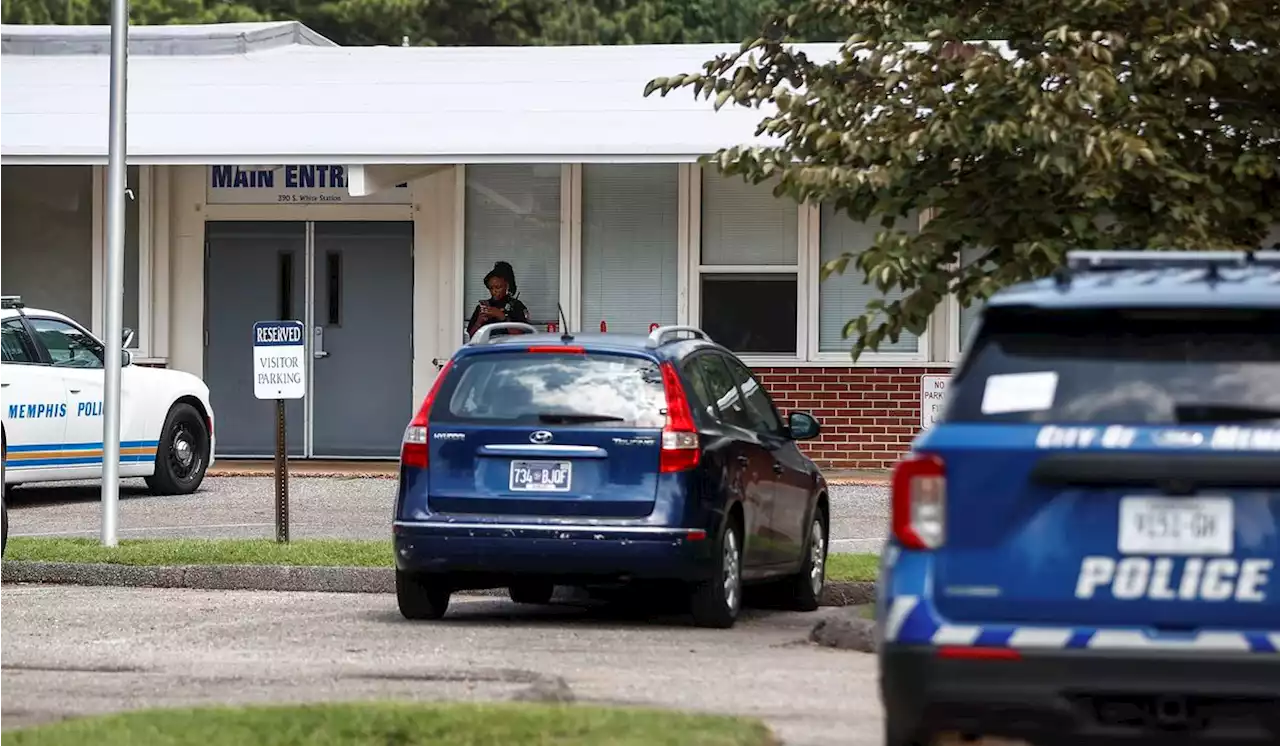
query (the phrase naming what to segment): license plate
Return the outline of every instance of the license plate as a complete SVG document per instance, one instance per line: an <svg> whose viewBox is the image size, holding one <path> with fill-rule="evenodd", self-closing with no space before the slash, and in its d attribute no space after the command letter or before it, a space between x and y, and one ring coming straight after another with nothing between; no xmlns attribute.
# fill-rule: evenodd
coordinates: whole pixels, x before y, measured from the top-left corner
<svg viewBox="0 0 1280 746"><path fill-rule="evenodd" d="M572 463L564 461L512 461L510 469L509 487L512 492L566 492L571 489Z"/></svg>
<svg viewBox="0 0 1280 746"><path fill-rule="evenodd" d="M1123 554L1222 555L1232 555L1234 542L1234 515L1232 499L1228 497L1167 498L1162 497L1133 496L1121 498L1118 549Z"/></svg>

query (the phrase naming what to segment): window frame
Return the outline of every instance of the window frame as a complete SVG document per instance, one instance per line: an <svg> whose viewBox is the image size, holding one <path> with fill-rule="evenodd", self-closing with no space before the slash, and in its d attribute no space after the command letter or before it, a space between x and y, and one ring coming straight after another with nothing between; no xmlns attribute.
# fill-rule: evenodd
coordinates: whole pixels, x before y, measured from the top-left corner
<svg viewBox="0 0 1280 746"><path fill-rule="evenodd" d="M860 368L905 366L934 368L944 371L952 369L958 358L958 314L953 296L933 314L914 351L866 352L855 363L846 352L820 352L818 318L821 302L821 206L816 203L797 204L797 257L794 265L705 265L701 264L702 182L705 167L695 163L678 163L678 190L677 323L701 327L701 283L703 274L766 274L793 275L796 279L796 352L775 354L732 353L751 371L769 367L816 367ZM570 333L595 332L597 327L584 328L582 319L583 179L583 163L561 163L560 297ZM466 263L466 164L455 167L453 240L455 252L448 330L459 330L451 349L463 343L466 318L464 278ZM923 229L930 210L920 210L919 223Z"/></svg>
<svg viewBox="0 0 1280 746"><path fill-rule="evenodd" d="M138 207L138 270L137 325L132 346L128 348L134 361L147 362L163 360L162 345L157 341L154 329L153 312L167 315L169 311L167 293L168 257L167 220L158 232L154 224L156 216L165 210L155 210L156 186L168 187L168 180L159 178L156 166L138 165L138 193L135 197ZM90 321L92 336L101 339L105 325L103 289L105 285L107 237L107 168L94 165L93 187L92 282L92 313ZM153 278L165 277L164 287L154 288ZM153 307L154 299L159 299L164 308Z"/></svg>
<svg viewBox="0 0 1280 746"><path fill-rule="evenodd" d="M791 265L780 264L704 265L701 259L701 229L704 204L702 197L702 184L705 167L689 168L687 187L689 195L688 268L684 294L688 299L688 312L691 325L701 327L701 284L703 275L750 274L794 275L796 281L797 311L795 351L791 354L784 353L776 354L735 353L748 368L758 367L794 365L805 361L809 349L810 309L811 305L808 278L812 261L811 251L814 246L810 232L812 222L809 217L810 206L797 203L796 263Z"/></svg>

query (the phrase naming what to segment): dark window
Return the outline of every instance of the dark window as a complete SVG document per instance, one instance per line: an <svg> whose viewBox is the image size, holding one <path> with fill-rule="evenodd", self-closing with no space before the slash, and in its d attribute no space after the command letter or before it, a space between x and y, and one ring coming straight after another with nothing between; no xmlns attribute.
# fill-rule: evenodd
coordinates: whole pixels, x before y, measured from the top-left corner
<svg viewBox="0 0 1280 746"><path fill-rule="evenodd" d="M3 362L22 363L34 363L40 360L29 334L18 318L3 321L2 332Z"/></svg>
<svg viewBox="0 0 1280 746"><path fill-rule="evenodd" d="M280 303L278 319L283 320L294 319L294 252L280 252L278 266L279 274L278 278L279 288L278 298Z"/></svg>
<svg viewBox="0 0 1280 746"><path fill-rule="evenodd" d="M781 431L781 424L773 403L764 387L741 362L731 358L725 358L730 373L743 395L752 423L752 428L761 433L776 435Z"/></svg>
<svg viewBox="0 0 1280 746"><path fill-rule="evenodd" d="M53 365L63 367L90 368L103 368L104 350L99 343L80 329L63 321L44 318L30 318L29 320L36 334L50 355Z"/></svg>
<svg viewBox="0 0 1280 746"><path fill-rule="evenodd" d="M709 404L715 407L721 421L746 429L752 429L752 422L741 399L740 393L721 356L717 354L704 354L695 358L695 363L707 385L708 390Z"/></svg>
<svg viewBox="0 0 1280 746"><path fill-rule="evenodd" d="M326 256L327 297L328 325L341 326L341 252L328 252Z"/></svg>
<svg viewBox="0 0 1280 746"><path fill-rule="evenodd" d="M797 351L797 283L795 274L703 274L701 278L701 326L713 340L738 353L795 355Z"/></svg>
<svg viewBox="0 0 1280 746"><path fill-rule="evenodd" d="M1165 424L1198 421L1232 421L1242 415L1221 411L1228 407L1280 409L1280 312L1185 309L1055 311L989 309L966 361L952 383L946 421L983 422Z"/></svg>
<svg viewBox="0 0 1280 746"><path fill-rule="evenodd" d="M717 396L712 393L705 367L699 364L700 356L687 360L682 369L685 377L690 384L691 406L697 415L702 416L712 421L720 420L720 414L716 404Z"/></svg>
<svg viewBox="0 0 1280 746"><path fill-rule="evenodd" d="M611 427L662 428L666 420L666 400L662 374L656 362L635 357L601 354L491 353L464 359L450 375L431 414L432 421L489 423L499 425L543 425L566 424Z"/></svg>

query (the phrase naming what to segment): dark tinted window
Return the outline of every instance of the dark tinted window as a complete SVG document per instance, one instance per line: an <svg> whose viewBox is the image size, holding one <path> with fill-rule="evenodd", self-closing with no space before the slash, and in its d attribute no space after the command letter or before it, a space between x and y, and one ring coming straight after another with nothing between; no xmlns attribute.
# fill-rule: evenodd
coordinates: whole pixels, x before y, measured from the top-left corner
<svg viewBox="0 0 1280 746"><path fill-rule="evenodd" d="M701 280L701 327L712 339L737 353L774 354L794 355L797 350L797 282L795 274L703 274Z"/></svg>
<svg viewBox="0 0 1280 746"><path fill-rule="evenodd" d="M778 434L781 428L780 422L774 406L766 391L760 383L740 361L730 358L725 358L732 376L745 400L752 424L752 428L759 432L770 434Z"/></svg>
<svg viewBox="0 0 1280 746"><path fill-rule="evenodd" d="M62 367L102 368L105 352L100 344L77 327L59 320L44 318L29 318L31 325L48 352L54 365Z"/></svg>
<svg viewBox="0 0 1280 746"><path fill-rule="evenodd" d="M616 355L588 354L493 353L464 359L450 375L450 380L443 386L431 414L432 421L486 423L498 425L546 425L563 424L647 428L661 428L665 423L666 399L661 370L654 361Z"/></svg>
<svg viewBox="0 0 1280 746"><path fill-rule="evenodd" d="M718 397L712 393L705 367L698 363L699 358L693 358L685 363L681 369L690 386L691 406L695 411L695 415L702 416L713 421L721 417L715 403Z"/></svg>
<svg viewBox="0 0 1280 746"><path fill-rule="evenodd" d="M1054 312L1003 309L988 313L971 354L951 386L946 421L1166 424L1193 421L1231 421L1242 414L1210 414L1208 407L1272 408L1280 411L1280 316L1277 312L1185 310Z"/></svg>
<svg viewBox="0 0 1280 746"><path fill-rule="evenodd" d="M20 321L16 318L4 321L2 330L3 338L3 362L32 363L39 359L29 334Z"/></svg>
<svg viewBox="0 0 1280 746"><path fill-rule="evenodd" d="M696 356L693 362L707 386L706 400L702 403L707 409L717 415L721 421L747 429L752 428L752 422L739 393L721 355L709 353Z"/></svg>

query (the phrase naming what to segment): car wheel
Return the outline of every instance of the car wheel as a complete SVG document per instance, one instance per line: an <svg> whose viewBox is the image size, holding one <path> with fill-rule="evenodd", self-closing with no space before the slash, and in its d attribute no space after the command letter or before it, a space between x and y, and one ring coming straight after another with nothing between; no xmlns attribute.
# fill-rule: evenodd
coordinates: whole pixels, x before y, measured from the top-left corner
<svg viewBox="0 0 1280 746"><path fill-rule="evenodd" d="M825 582L825 568L828 549L828 534L825 520L820 512L813 519L806 545L804 562L799 573L792 577L789 582L790 587L786 595L786 604L788 608L798 611L816 611L819 607Z"/></svg>
<svg viewBox="0 0 1280 746"><path fill-rule="evenodd" d="M6 491L4 484L4 473L5 463L9 456L8 447L3 438L0 438L0 559L4 558L5 546L9 546L9 504L5 502Z"/></svg>
<svg viewBox="0 0 1280 746"><path fill-rule="evenodd" d="M521 604L544 605L550 602L554 594L555 587L553 583L542 581L523 581L513 584L509 589L509 595L512 601Z"/></svg>
<svg viewBox="0 0 1280 746"><path fill-rule="evenodd" d="M719 558L717 565L718 570L712 578L695 586L691 598L691 610L694 624L699 627L718 628L731 628L735 623L741 606L743 593L741 572L742 556L742 532L737 520L727 524L720 538L717 554Z"/></svg>
<svg viewBox="0 0 1280 746"><path fill-rule="evenodd" d="M146 478L147 485L155 495L189 494L197 490L203 480L208 463L210 446L209 435L205 421L193 406L180 402L171 408L165 422L157 449L154 475Z"/></svg>
<svg viewBox="0 0 1280 746"><path fill-rule="evenodd" d="M397 569L395 573L397 602L402 615L409 620L436 620L442 618L447 610L452 590L441 577L428 574L407 572Z"/></svg>
<svg viewBox="0 0 1280 746"><path fill-rule="evenodd" d="M884 727L884 746L929 746L934 741L932 737L923 736L918 733L903 733L903 729L895 722L895 718L886 712Z"/></svg>

